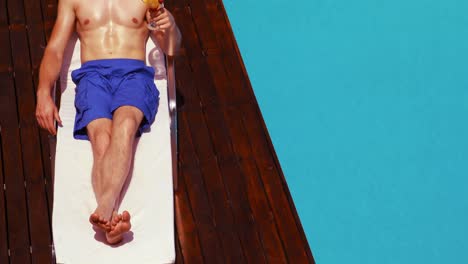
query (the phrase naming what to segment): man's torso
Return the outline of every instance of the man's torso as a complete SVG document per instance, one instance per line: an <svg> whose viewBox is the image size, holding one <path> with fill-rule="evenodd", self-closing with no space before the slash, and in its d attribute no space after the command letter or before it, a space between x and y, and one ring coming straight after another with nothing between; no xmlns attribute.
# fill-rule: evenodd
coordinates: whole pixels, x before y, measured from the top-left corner
<svg viewBox="0 0 468 264"><path fill-rule="evenodd" d="M76 0L75 10L76 20L76 30L80 39L81 45L81 58L82 62L99 59L122 58L129 58L143 60L145 59L145 49L148 32L145 21L146 5L140 0Z"/></svg>

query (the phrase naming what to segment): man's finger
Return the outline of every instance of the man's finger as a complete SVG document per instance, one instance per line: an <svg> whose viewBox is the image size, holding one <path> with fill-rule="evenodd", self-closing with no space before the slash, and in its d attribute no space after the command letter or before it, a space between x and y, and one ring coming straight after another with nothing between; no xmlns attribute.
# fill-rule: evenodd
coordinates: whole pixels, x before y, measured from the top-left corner
<svg viewBox="0 0 468 264"><path fill-rule="evenodd" d="M160 8L155 11L150 11L152 10L148 9L146 15L148 21L153 20L158 17L162 14L165 13L164 8Z"/></svg>
<svg viewBox="0 0 468 264"><path fill-rule="evenodd" d="M158 15L165 13L165 8L164 7L160 7L160 9L159 7L155 13L156 16L160 16Z"/></svg>
<svg viewBox="0 0 468 264"><path fill-rule="evenodd" d="M51 115L49 115L46 120L47 129L49 132L49 133L53 134L53 133L55 129L53 116Z"/></svg>
<svg viewBox="0 0 468 264"><path fill-rule="evenodd" d="M49 132L51 135L55 135L56 134L56 130L54 122L52 122L52 123L49 127Z"/></svg>
<svg viewBox="0 0 468 264"><path fill-rule="evenodd" d="M160 23L160 28L163 29L167 29L173 26L173 22L172 24L171 21L167 21L165 22L161 24Z"/></svg>
<svg viewBox="0 0 468 264"><path fill-rule="evenodd" d="M151 13L148 8L146 15L147 22L148 21L150 21L152 19L151 14Z"/></svg>
<svg viewBox="0 0 468 264"><path fill-rule="evenodd" d="M160 8L162 9L158 9L158 11L154 14L153 19L159 20L160 19L165 17L169 17L168 16L166 13L164 8Z"/></svg>
<svg viewBox="0 0 468 264"><path fill-rule="evenodd" d="M58 123L61 127L62 126L62 122L57 109L55 109L55 111L54 115L55 119Z"/></svg>
<svg viewBox="0 0 468 264"><path fill-rule="evenodd" d="M165 17L161 19L158 21L160 24L168 23L170 21L168 17Z"/></svg>
<svg viewBox="0 0 468 264"><path fill-rule="evenodd" d="M45 121L43 117L39 117L38 121L41 128L47 130L47 126Z"/></svg>
<svg viewBox="0 0 468 264"><path fill-rule="evenodd" d="M53 129L51 125L49 124L47 124L47 130L49 134L52 134L53 133Z"/></svg>
<svg viewBox="0 0 468 264"><path fill-rule="evenodd" d="M169 23L169 19L167 18L162 18L164 19L156 20L155 19L156 25L157 25L161 27L163 25L167 23Z"/></svg>
<svg viewBox="0 0 468 264"><path fill-rule="evenodd" d="M37 119L36 118L38 125L39 123L40 128L44 129L42 128L44 128L44 124L41 118L38 116Z"/></svg>

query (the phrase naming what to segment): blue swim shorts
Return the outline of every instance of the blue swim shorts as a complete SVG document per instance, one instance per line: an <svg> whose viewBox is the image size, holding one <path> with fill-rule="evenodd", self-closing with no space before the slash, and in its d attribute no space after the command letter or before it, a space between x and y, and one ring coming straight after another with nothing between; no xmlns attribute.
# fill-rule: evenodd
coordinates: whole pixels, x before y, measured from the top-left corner
<svg viewBox="0 0 468 264"><path fill-rule="evenodd" d="M132 106L136 107L143 112L144 116L136 135L140 137L143 132L148 130L151 125L154 121L159 102L159 92L154 83L154 70L151 66L146 66L144 61L132 59L104 59L85 62L80 68L72 72L72 79L76 86L76 90L75 103L76 113L74 129L74 139L80 139L89 140L87 133L86 126L92 121L99 118L105 118L112 119L113 114L116 109L122 106Z"/></svg>

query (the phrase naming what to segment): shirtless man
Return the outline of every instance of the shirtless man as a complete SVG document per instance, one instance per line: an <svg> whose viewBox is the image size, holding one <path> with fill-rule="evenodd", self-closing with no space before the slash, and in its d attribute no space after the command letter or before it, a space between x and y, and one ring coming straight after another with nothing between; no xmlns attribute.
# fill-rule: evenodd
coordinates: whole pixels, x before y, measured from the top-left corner
<svg viewBox="0 0 468 264"><path fill-rule="evenodd" d="M58 16L41 63L37 99L36 115L39 125L53 135L56 135L55 121L62 124L51 94L52 88L61 70L63 54L68 41L75 30L81 42L81 68L72 72L72 79L77 85L75 103L77 111L73 136L78 139L86 139L91 142L94 160L92 172L92 182L98 206L88 219L94 226L105 233L108 243L113 244L120 242L124 233L130 230L130 214L126 211L119 215L115 210L117 200L129 172L135 135L139 136L154 120L157 108L159 92L154 85L154 68L145 66L146 42L151 33L163 51L169 56L175 55L180 46L181 38L180 32L170 12L163 8L151 14L142 0L60 0L58 6ZM148 31L147 22L156 23L157 31Z"/></svg>

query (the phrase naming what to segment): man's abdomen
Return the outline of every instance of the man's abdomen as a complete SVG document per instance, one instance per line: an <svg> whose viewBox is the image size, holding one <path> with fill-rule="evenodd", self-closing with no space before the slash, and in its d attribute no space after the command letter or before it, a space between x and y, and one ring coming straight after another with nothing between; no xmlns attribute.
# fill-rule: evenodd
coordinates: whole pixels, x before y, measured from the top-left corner
<svg viewBox="0 0 468 264"><path fill-rule="evenodd" d="M104 27L92 30L93 31L78 32L81 44L81 57L82 63L93 60L119 58L125 58L141 60L145 60L145 51L147 36L147 31L143 29L132 29L116 26Z"/></svg>

